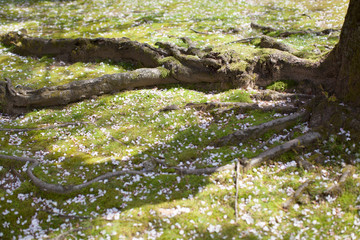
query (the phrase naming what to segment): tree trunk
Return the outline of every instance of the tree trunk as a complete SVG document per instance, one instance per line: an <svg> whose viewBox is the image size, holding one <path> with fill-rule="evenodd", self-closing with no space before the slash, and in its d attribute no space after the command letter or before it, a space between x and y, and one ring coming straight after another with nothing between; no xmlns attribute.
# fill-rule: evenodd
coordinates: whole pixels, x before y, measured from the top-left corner
<svg viewBox="0 0 360 240"><path fill-rule="evenodd" d="M335 93L336 97L354 106L360 106L360 31L360 0L350 0L348 9L342 29L339 42L336 46L330 53L323 63L321 67L326 73L326 75L333 79L333 82L326 86L327 91Z"/></svg>

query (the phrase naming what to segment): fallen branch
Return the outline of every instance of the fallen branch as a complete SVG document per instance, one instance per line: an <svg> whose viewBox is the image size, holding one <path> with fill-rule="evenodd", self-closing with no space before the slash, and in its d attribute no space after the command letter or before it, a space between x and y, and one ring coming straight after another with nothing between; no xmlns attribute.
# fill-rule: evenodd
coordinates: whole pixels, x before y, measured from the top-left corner
<svg viewBox="0 0 360 240"><path fill-rule="evenodd" d="M84 183L77 185L69 185L51 184L43 181L34 175L33 172L34 168L39 165L39 161L35 159L31 158L24 157L20 157L5 155L0 155L0 159L9 160L13 160L23 162L28 162L32 163L27 169L27 174L28 176L34 184L36 186L42 190L59 194L65 194L77 191L90 185L101 180L108 179L114 177L128 174L133 175L143 175L148 172L145 171L127 170L111 172L106 173Z"/></svg>
<svg viewBox="0 0 360 240"><path fill-rule="evenodd" d="M294 124L299 121L304 121L307 117L307 112L300 112L281 118L277 119L258 125L250 127L244 130L240 130L228 135L221 138L216 141L213 145L217 146L236 145L241 142L250 138L255 138L259 137L265 133L270 130L282 130Z"/></svg>
<svg viewBox="0 0 360 240"><path fill-rule="evenodd" d="M76 126L84 124L88 124L88 122L72 122L68 123L63 123L46 126L42 127L32 128L0 128L0 131L17 132L33 131L44 130L58 128L70 126Z"/></svg>
<svg viewBox="0 0 360 240"><path fill-rule="evenodd" d="M299 137L286 142L282 144L267 150L258 155L257 157L250 159L244 163L244 172L245 172L256 166L269 159L273 158L282 154L301 145L308 145L321 138L320 134L316 132L309 132Z"/></svg>
<svg viewBox="0 0 360 240"><path fill-rule="evenodd" d="M295 201L299 198L302 193L308 186L314 182L313 180L308 180L300 186L292 196L284 203L283 203L282 207L287 210L288 209L290 208Z"/></svg>
<svg viewBox="0 0 360 240"><path fill-rule="evenodd" d="M342 193L342 189L345 182L354 172L355 170L354 166L350 165L348 165L343 169L343 173L340 178L338 182L335 184L326 189L323 193L323 196L329 196L327 195L333 196L337 196L341 194Z"/></svg>

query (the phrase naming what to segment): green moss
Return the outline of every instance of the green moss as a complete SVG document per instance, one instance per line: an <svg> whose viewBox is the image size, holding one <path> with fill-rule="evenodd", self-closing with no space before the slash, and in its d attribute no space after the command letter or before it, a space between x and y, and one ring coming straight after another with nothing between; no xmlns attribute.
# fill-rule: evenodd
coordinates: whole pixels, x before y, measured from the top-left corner
<svg viewBox="0 0 360 240"><path fill-rule="evenodd" d="M279 80L266 87L266 89L268 89L278 91L285 91L293 88L297 86L297 82L292 80Z"/></svg>
<svg viewBox="0 0 360 240"><path fill-rule="evenodd" d="M161 73L161 77L164 78L165 78L169 77L171 72L167 69L163 67L159 67L156 69L159 69Z"/></svg>
<svg viewBox="0 0 360 240"><path fill-rule="evenodd" d="M234 63L229 64L228 66L231 72L232 71L245 72L248 65L249 64L245 61L239 60L241 61L238 61Z"/></svg>
<svg viewBox="0 0 360 240"><path fill-rule="evenodd" d="M167 65L167 64L171 65L173 64L177 65L181 65L180 61L178 60L174 57L170 56L170 57L161 58L158 62L159 62L159 65Z"/></svg>

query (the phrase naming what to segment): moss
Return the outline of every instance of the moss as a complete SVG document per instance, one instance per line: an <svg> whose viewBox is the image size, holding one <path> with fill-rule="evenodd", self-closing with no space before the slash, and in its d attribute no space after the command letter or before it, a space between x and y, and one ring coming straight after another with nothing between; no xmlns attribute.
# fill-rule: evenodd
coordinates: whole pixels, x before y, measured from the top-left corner
<svg viewBox="0 0 360 240"><path fill-rule="evenodd" d="M245 61L241 60L236 62L235 62L228 65L229 69L232 71L245 72L248 65L249 64Z"/></svg>
<svg viewBox="0 0 360 240"><path fill-rule="evenodd" d="M292 80L279 80L266 87L266 89L268 89L278 91L284 91L289 90L297 86L297 82Z"/></svg>
<svg viewBox="0 0 360 240"><path fill-rule="evenodd" d="M167 69L163 67L159 67L156 69L160 70L161 74L161 76L162 78L166 78L170 76L170 71Z"/></svg>
<svg viewBox="0 0 360 240"><path fill-rule="evenodd" d="M178 61L175 57L171 56L169 57L162 58L158 60L159 65L166 65L170 64L171 65L173 64L178 65L182 65L179 60Z"/></svg>

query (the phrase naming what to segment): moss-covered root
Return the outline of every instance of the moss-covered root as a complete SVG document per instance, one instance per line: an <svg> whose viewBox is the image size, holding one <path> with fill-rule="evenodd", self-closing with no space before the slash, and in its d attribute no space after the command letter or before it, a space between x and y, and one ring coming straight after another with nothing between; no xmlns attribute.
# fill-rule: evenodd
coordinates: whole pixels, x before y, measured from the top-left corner
<svg viewBox="0 0 360 240"><path fill-rule="evenodd" d="M10 79L6 79L6 83L0 81L0 105L4 113L11 114L16 114L30 110L34 108L44 107L61 106L67 105L67 104L100 95L118 92L122 90L131 89L139 87L153 86L163 84L176 83L178 82L171 77L164 74L164 70L161 68L142 68L130 72L107 75L97 78L86 80L78 81L63 85L43 88L35 90L27 90L19 91L12 86Z"/></svg>
<svg viewBox="0 0 360 240"><path fill-rule="evenodd" d="M323 193L323 195L324 197L329 195L332 196L336 196L341 195L345 181L350 177L352 176L352 175L355 171L355 167L351 165L346 165L344 169L343 168L343 173L340 178L338 182L326 189Z"/></svg>

